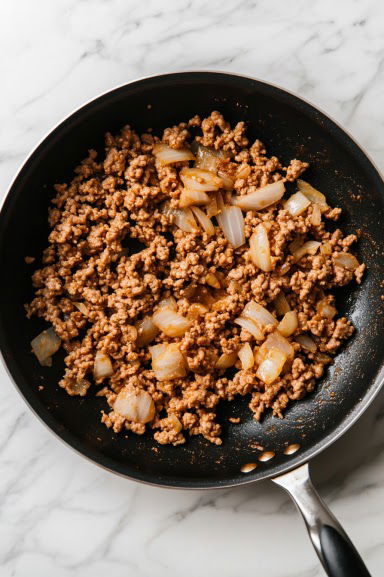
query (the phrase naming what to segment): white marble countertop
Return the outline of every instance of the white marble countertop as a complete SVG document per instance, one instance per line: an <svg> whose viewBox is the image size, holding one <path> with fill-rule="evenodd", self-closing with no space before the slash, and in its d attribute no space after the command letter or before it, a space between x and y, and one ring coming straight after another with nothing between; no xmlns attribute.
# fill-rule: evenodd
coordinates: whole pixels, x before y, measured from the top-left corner
<svg viewBox="0 0 384 577"><path fill-rule="evenodd" d="M384 4L378 0L289 0L174 0L52 0L2 0L0 7L0 186L2 195L29 149L64 115L96 94L139 76L169 71L202 68L235 71L271 81L307 97L341 122L366 147L380 168L384 170ZM29 411L1 367L0 408L0 571L1 577L103 577L170 577L175 576L232 577L247 574L263 577L315 577L323 575L296 510L280 489L267 483L219 492L170 491L139 485L103 471L63 446ZM384 394L346 436L317 459L312 468L320 490L353 539L374 576L384 574Z"/></svg>

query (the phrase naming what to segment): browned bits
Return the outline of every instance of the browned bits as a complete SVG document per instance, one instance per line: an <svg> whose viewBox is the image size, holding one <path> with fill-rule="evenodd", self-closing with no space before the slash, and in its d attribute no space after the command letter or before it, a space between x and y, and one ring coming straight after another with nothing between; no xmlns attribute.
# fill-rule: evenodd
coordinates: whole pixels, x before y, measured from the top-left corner
<svg viewBox="0 0 384 577"><path fill-rule="evenodd" d="M158 444L184 444L187 435L202 435L212 443L221 444L221 426L216 421L216 407L220 401L233 401L238 396L248 396L250 410L258 421L267 410L281 418L287 405L311 391L344 340L352 334L353 328L347 318L337 316L332 290L353 280L360 283L364 269L350 252L356 235L343 236L341 230L326 231L326 219L337 220L341 209L328 207L324 194L301 180L288 195L301 191L310 200L310 205L299 195L286 205L287 195L281 197L286 181L294 182L307 167L307 163L294 158L285 168L275 156L268 157L264 146L259 140L249 143L244 122L231 126L216 110L206 118L195 118L165 129L161 140L150 131L140 136L128 125L118 135L106 134L104 157L92 151L76 170L70 182L56 185L48 217L50 230L48 245L42 256L43 266L31 275L36 297L26 308L28 316L37 315L50 325L65 351L65 372L59 384L71 395L98 395L106 400L101 422L115 430L142 434L149 428ZM232 197L237 196L237 235L246 241L235 249L218 226L224 208L232 202ZM276 201L265 208L248 210L249 195L255 203L259 188L267 187L280 191ZM262 243L254 241L254 246L268 248L268 256L258 261L249 243L256 230L262 233ZM192 198L203 205L181 208L190 186L201 189ZM249 311L266 319L261 325L243 312L252 300L259 306ZM278 371L270 370L277 351L270 355L267 343L280 350ZM259 446L261 462L275 455ZM152 318L161 301L168 303L165 311ZM195 157L199 161L200 179L191 168ZM276 333L279 321L285 340ZM191 127L197 135L192 147Z"/></svg>

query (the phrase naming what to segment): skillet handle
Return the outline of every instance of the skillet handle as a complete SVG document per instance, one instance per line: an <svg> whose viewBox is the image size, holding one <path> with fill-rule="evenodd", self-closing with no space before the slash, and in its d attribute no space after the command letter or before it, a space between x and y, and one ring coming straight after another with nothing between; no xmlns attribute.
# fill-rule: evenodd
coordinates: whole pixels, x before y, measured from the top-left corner
<svg viewBox="0 0 384 577"><path fill-rule="evenodd" d="M318 556L326 572L329 577L371 577L359 554L339 523L318 494L311 481L308 463L290 472L271 480L277 484L283 487L289 494L297 506L305 522L310 538Z"/></svg>

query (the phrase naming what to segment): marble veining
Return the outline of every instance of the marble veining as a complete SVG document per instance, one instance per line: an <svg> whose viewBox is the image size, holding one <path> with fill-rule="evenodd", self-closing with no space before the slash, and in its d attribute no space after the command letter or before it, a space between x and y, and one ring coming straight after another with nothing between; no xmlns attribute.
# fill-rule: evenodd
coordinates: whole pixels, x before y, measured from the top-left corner
<svg viewBox="0 0 384 577"><path fill-rule="evenodd" d="M186 69L218 69L252 75L296 91L335 117L366 148L380 169L384 169L384 37L383 32L384 4L378 0L290 0L210 0L146 0L34 0L3 0L0 4L0 188L2 197L26 154L52 126L73 109L99 93L139 76ZM217 492L172 491L136 484L108 473L79 457L53 437L27 409L1 366L0 373L0 573L2 577L72 577L131 576L146 577L185 576L232 577L247 573L260 577L320 577L324 574L307 539L302 522L288 498L279 488L268 483ZM373 574L380 575L384 564L384 398L383 394L347 435L314 461L313 471L320 490L357 545Z"/></svg>

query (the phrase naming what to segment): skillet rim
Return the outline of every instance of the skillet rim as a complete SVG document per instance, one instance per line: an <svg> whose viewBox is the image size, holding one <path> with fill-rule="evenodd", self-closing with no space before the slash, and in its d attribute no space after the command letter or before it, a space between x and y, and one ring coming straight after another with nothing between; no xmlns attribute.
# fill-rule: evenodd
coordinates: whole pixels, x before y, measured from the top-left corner
<svg viewBox="0 0 384 577"><path fill-rule="evenodd" d="M364 395L350 412L346 414L333 432L327 434L323 440L306 449L306 455L294 457L286 464L280 465L278 473L265 473L255 479L252 475L246 475L239 473L236 481L206 480L186 480L173 477L162 477L161 481L155 480L158 476L148 473L133 472L129 474L119 471L113 460L88 448L88 453L97 453L97 457L84 452L83 442L70 432L59 430L60 426L55 418L43 407L33 402L35 397L28 398L20 388L5 359L0 348L0 359L11 382L28 407L43 425L57 438L65 445L84 458L105 470L126 479L144 484L163 488L176 489L202 490L223 489L275 478L291 471L308 462L331 445L350 429L375 399L384 385L384 362L380 368L377 375ZM131 85L152 79L188 75L197 75L202 74L228 76L256 82L270 87L303 103L315 112L319 113L343 135L348 139L370 164L372 169L384 186L384 175L373 160L370 155L340 123L318 106L294 92L269 81L262 80L257 77L229 71L205 69L204 68L166 72L138 77L102 92L96 96L89 99L66 115L41 137L38 142L25 157L13 176L4 196L0 203L0 227L5 214L7 199L11 196L12 190L19 177L38 151L49 137L74 116L98 100Z"/></svg>

